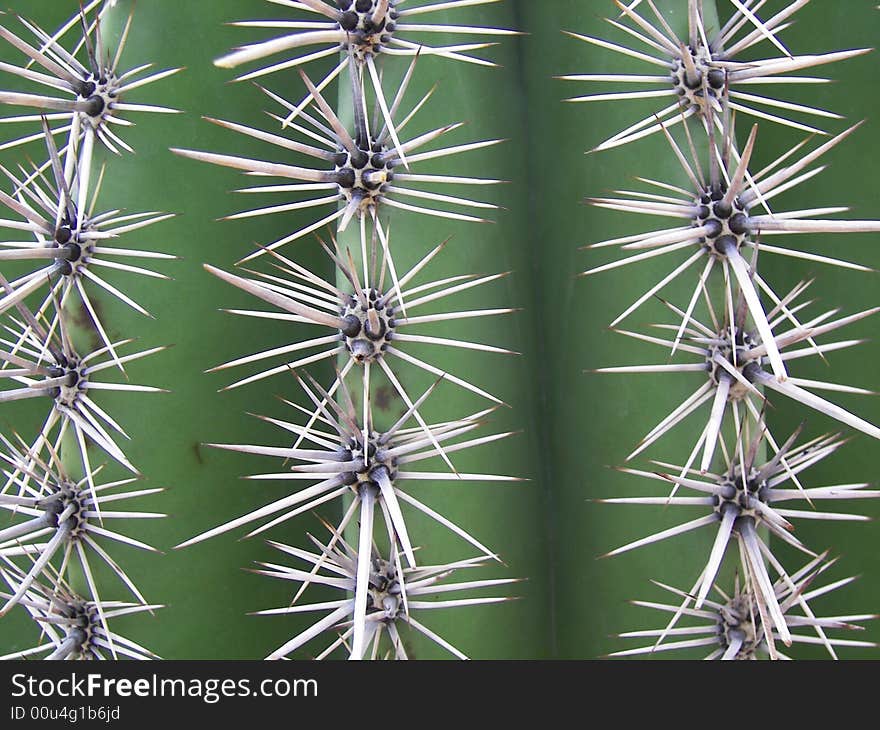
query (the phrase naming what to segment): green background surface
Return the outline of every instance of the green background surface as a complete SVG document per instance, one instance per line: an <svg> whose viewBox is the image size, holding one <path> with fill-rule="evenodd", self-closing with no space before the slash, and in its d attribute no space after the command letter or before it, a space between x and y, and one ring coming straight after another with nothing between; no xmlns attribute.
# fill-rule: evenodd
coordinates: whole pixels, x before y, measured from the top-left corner
<svg viewBox="0 0 880 730"><path fill-rule="evenodd" d="M656 361L660 348L628 341L606 329L614 316L674 265L643 264L581 280L576 273L611 259L602 251L578 251L579 246L650 227L648 221L584 206L582 198L625 186L637 175L674 181L682 175L662 138L595 155L583 152L654 108L647 102L564 105L560 101L589 87L552 79L569 73L644 72L644 67L562 35L562 30L622 39L599 15L614 13L612 3L510 1L448 15L450 21L513 27L529 33L489 52L503 67L489 70L430 59L420 61L410 95L415 99L436 82L439 90L407 131L414 134L451 121L469 122L449 143L504 137L506 144L442 161L431 172L509 179L485 197L503 206L494 225L460 224L393 212L393 232L400 269L449 236L455 236L432 270L435 276L512 271L513 275L456 300L456 307L523 307L517 314L432 329L431 334L481 341L523 352L522 357L420 350L431 362L491 390L511 406L493 414L491 428L523 433L456 459L459 469L518 475L530 481L508 485L421 484L414 494L498 551L507 563L483 574L529 579L509 589L522 600L428 617L425 622L474 658L593 658L625 646L614 633L658 626L658 616L626 604L628 598L660 599L651 578L687 589L700 570L712 539L708 532L606 560L595 558L614 547L685 519L682 511L594 504L589 499L654 493L649 484L607 468L621 463L638 439L698 384L698 376L608 376L584 374L586 368ZM123 546L111 550L150 600L168 605L155 615L119 620L119 631L167 658L261 658L306 625L303 619L244 615L289 601L289 586L241 570L273 555L258 539L240 541L240 530L178 552L171 546L282 495L284 484L242 482L238 476L272 469L272 460L206 449L202 442L282 443L280 431L245 412L290 417L293 412L275 397L295 394L295 383L279 377L230 392L216 392L244 370L204 375L203 370L237 356L314 335L313 328L274 325L218 312L218 308L252 306L254 301L203 271L203 261L228 269L251 250L317 218L310 213L228 222L215 220L254 202L227 192L247 182L238 173L176 158L168 146L259 156L269 148L200 120L202 114L269 129L271 104L253 85L228 83L234 74L211 65L227 49L255 38L259 31L223 26L229 20L281 16L282 9L255 0L139 2L123 65L186 66L186 71L137 92L137 101L181 108L182 116L132 115L138 126L122 132L138 154L110 160L100 208L174 211L178 217L128 237L125 242L180 255L182 260L161 265L173 282L111 276L157 317L153 322L112 301L101 300L113 335L137 336L139 345L175 344L173 349L131 365L131 381L169 388L169 395L108 394L100 401L132 435L126 452L152 486L168 487L163 494L139 501L138 508L168 512L169 518L125 530L165 552L149 556ZM880 604L880 561L875 524L798 524L798 534L807 545L844 555L828 579L859 573L859 582L816 605L819 614L873 612ZM776 203L779 208L850 205L853 217L880 217L874 186L876 123L872 121L828 157L830 169ZM880 18L871 2L809 4L782 37L795 53L819 52L872 45ZM785 89L786 98L837 111L851 120L877 117L876 53L826 68L836 84ZM876 303L876 276L764 257L761 271L779 292L815 273L813 296L848 313ZM845 449L808 472L811 486L875 479L876 444L859 435ZM876 388L878 345L872 341L852 351L830 354L831 376L824 364L804 362L797 375ZM802 236L793 242L804 248L880 267L876 235ZM410 532L432 560L468 557L467 545L413 515ZM466 414L484 407L480 400L445 383L427 411L432 421ZM36 633L21 610L0 622L0 648L11 650L34 644ZM649 453L654 458L684 459L699 432L694 417ZM70 13L66 2L5 2L51 29ZM801 138L775 125L760 124L758 166ZM44 414L34 402L3 408L1 427L31 434ZM333 273L313 240L286 246L285 253L327 277ZM304 532L320 529L314 518L300 517L269 534L290 544L305 544ZM778 402L770 420L776 435L789 433L806 414L792 404ZM265 85L293 100L303 96L299 79L292 74L269 77ZM879 404L866 397L835 396L869 420L880 421ZM846 337L871 336L876 325L869 319L848 330ZM627 325L649 324L660 308L643 308ZM810 413L807 430L814 435L835 427ZM416 657L441 656L438 651L415 640L411 649ZM681 28L683 0L673 1L669 18ZM431 381L409 374L406 381L418 393ZM785 565L795 569L802 557L781 550ZM878 627L870 626L857 639L880 640ZM877 516L880 506L865 504L850 509ZM680 303L686 290L670 288L666 295ZM842 651L841 656L876 656L876 652ZM786 4L769 1L765 14Z"/></svg>

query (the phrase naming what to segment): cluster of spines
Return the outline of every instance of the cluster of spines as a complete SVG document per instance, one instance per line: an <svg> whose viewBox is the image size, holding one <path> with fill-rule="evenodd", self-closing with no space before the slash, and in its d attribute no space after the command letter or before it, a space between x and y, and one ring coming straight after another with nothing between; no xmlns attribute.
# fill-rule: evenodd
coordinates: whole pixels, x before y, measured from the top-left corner
<svg viewBox="0 0 880 730"><path fill-rule="evenodd" d="M154 212L138 213L98 209L101 187L112 184L112 172L97 164L101 147L117 155L133 151L118 131L131 125L131 112L170 112L174 110L131 102L130 92L177 72L178 68L149 73L150 64L126 70L120 62L134 19L128 15L116 48L107 47L104 26L116 0L96 0L72 5L72 17L51 35L29 19L7 15L6 21L17 20L23 32L0 26L0 35L22 60L1 65L6 76L31 87L28 91L0 91L0 102L29 112L0 118L0 124L29 130L1 147L6 150L39 145L41 163L17 164L17 171L3 167L4 242L0 251L0 362L0 403L26 399L45 408L44 424L36 437L23 436L16 427L0 436L3 473L0 501L4 519L0 527L0 615L14 608L28 612L40 630L34 646L3 658L40 657L54 659L154 658L154 653L112 630L112 620L119 616L152 611L160 606L148 603L122 565L112 555L114 543L155 552L155 548L124 533L126 521L164 517L157 513L118 509L116 504L162 491L129 487L141 476L119 444L128 437L121 425L101 405L101 391L158 392L156 388L105 378L116 368L125 375L125 364L159 352L163 347L125 353L133 339L112 340L94 299L99 291L146 315L148 311L103 276L105 271L164 279L165 275L129 262L174 259L171 255L117 245L119 237L171 217ZM88 315L91 343L79 344L72 323L78 306ZM114 462L135 476L108 480L102 473ZM113 582L100 578L99 564L116 576ZM12 275L7 267L28 265L27 273ZM129 601L108 600L121 592Z"/></svg>
<svg viewBox="0 0 880 730"><path fill-rule="evenodd" d="M658 364L602 368L601 373L679 373L694 380L696 390L643 437L627 460L635 458L698 410L707 413L691 452L675 464L653 461L652 468L622 471L666 484L668 495L609 499L604 502L665 506L695 510L694 518L611 551L613 555L706 527L715 532L712 548L690 590L661 586L678 597L675 604L636 602L671 614L664 629L623 634L628 638L653 637L651 644L616 655L648 655L660 651L706 647L712 659L789 658L780 644L815 643L836 659L835 647L872 644L827 636L826 629L856 629L872 615L817 617L809 601L848 583L851 578L816 589L811 583L828 568L827 552L817 553L798 539L793 522L806 519L863 521L861 515L820 511L817 502L880 497L864 483L805 488L800 473L838 450L845 441L834 433L799 442L802 427L787 438L776 438L769 429L765 409L782 395L872 437L880 438L879 428L813 391L868 393L860 388L796 377L797 360L855 346L860 340L817 341L822 336L877 312L877 307L840 318L835 310L804 315L810 303L801 296L813 282L804 280L787 292L776 292L761 273L759 252L858 270L868 268L832 257L764 242L778 234L880 232L880 222L822 218L846 211L841 206L779 212L773 208L774 196L806 182L825 168L813 164L857 129L858 124L818 145L811 136L799 140L763 170L751 167L753 152L760 144L758 124L781 124L794 135L826 135L800 118L840 119L832 112L750 92L748 87L822 83L825 79L791 74L865 53L865 48L817 55L792 55L779 36L805 2L794 0L773 16L761 18L762 1L732 2L731 14L715 24L702 0L688 0L688 34L680 38L652 0L616 4L621 14L610 23L636 41L632 47L580 34L574 37L654 66L657 75L592 74L563 77L572 81L625 84L627 91L580 96L570 101L601 102L668 97L670 103L599 144L596 151L631 143L654 134L663 135L686 176L685 184L640 177L646 191L621 190L590 202L600 207L676 220L672 226L592 244L592 248L619 247L627 256L586 271L588 275L672 254L688 256L613 320L613 328L672 283L697 273L689 301L678 304L660 299L672 317L652 334L618 329L622 334L667 348L672 357ZM808 565L792 572L771 551L770 539L784 542L809 556ZM740 146L734 125L744 115L759 119ZM731 590L723 582L722 564L735 564L736 583ZM773 47L770 56L740 61L743 51ZM683 615L701 625L678 626Z"/></svg>
<svg viewBox="0 0 880 730"><path fill-rule="evenodd" d="M266 362L265 368L228 386L238 387L275 375L282 384L298 383L308 407L287 401L300 417L294 422L265 418L287 432L286 445L211 444L218 448L278 458L279 471L250 477L306 485L273 502L188 540L181 547L257 522L249 535L257 535L308 511L342 504L342 519L327 522L327 539L311 538L315 553L274 541L269 545L305 563L303 568L261 563L259 573L301 583L289 606L261 612L269 614L320 613L322 618L269 655L274 659L291 657L328 632L336 634L329 646L312 654L325 658L341 648L349 658L408 658L403 624L459 658L466 656L416 617L423 610L504 601L496 596L427 601L423 598L460 590L487 589L510 580L445 581L454 571L481 566L498 557L464 529L413 496L406 485L421 481L510 481L513 476L459 473L451 455L507 437L507 433L468 437L502 401L455 373L447 372L410 352L411 344L492 352L508 352L486 344L431 336L431 323L510 313L504 308L428 313L423 306L436 301L453 302L460 292L495 281L505 274L480 276L467 273L442 279L419 279L446 244L392 238L388 213L398 211L439 219L481 222L480 213L498 206L479 200L432 192L432 185L487 186L499 180L432 174L422 163L498 144L496 139L436 146L462 124L451 123L411 138L404 129L432 95L433 88L411 105L406 97L420 56L435 55L451 61L495 65L472 53L495 44L484 39L511 34L507 29L424 23L436 13L498 1L477 0L406 4L392 0L311 0L290 4L290 20L241 22L236 25L285 29L284 35L242 47L214 62L222 68L273 60L239 77L243 80L277 74L296 95L261 89L273 105L274 130L257 129L229 121L209 119L226 129L270 145L260 159L195 150L173 149L178 155L280 181L239 191L286 196L293 201L244 211L229 218L248 218L303 209L331 210L311 224L261 246L237 263L263 262L265 268L242 268L236 274L206 264L206 270L272 307L269 311L234 310L239 315L275 320L282 340L286 323L311 324L322 331L315 337L236 358L216 370ZM462 538L480 553L478 557L427 566L418 561L419 537L408 530L404 510L418 511ZM436 389L464 388L492 405L452 421L429 424L421 410ZM335 278L324 278L298 263L289 245L314 233L335 268ZM376 377L384 377L405 406L399 420L384 429L373 422ZM420 395L406 391L400 368L429 373L438 380ZM334 602L300 603L300 598L312 584L340 589L345 595ZM386 64L398 64L397 55L411 58L393 94L382 80ZM331 55L340 61L316 84L303 67ZM337 369L331 384L322 384L305 370L316 363L333 364ZM465 41L439 47L423 41L436 33L463 35ZM408 271L395 264L394 249L422 256ZM414 470L408 465L440 457L449 471ZM335 105L326 90L338 79L341 104Z"/></svg>

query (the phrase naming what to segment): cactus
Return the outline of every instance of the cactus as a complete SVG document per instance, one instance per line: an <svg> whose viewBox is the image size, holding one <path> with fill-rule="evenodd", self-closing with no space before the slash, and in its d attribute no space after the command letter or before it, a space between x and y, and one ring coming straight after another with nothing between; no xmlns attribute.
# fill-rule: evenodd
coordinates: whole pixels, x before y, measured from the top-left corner
<svg viewBox="0 0 880 730"><path fill-rule="evenodd" d="M802 2L608 2L604 20L573 0L481 2L264 3L257 0L188 4L103 1L83 4L90 41L79 53L112 56L124 37L120 63L152 81L113 98L113 77L74 90L74 102L34 86L59 63L26 64L47 40L12 13L3 17L6 71L0 97L23 121L0 124L17 143L3 148L5 219L25 220L27 233L56 218L26 251L3 261L5 353L2 504L13 517L0 525L4 609L0 655L191 658L525 658L665 655L665 649L693 649L716 658L864 656L877 631L867 622L878 589L870 525L851 524L877 514L867 457L880 415L868 397L873 375L848 349L870 361L874 207L858 177L868 175L870 128L839 121L870 116L870 99L854 91L871 80L870 11L817 8ZM17 10L71 49L80 30L75 3L9 3ZM92 400L75 399L68 381L83 352L104 349L86 367ZM70 243L115 226L119 235L75 258ZM89 122L81 142L69 143L66 116ZM32 619L63 614L42 643ZM45 422L45 392L54 395L59 424ZM647 71L646 56L668 57L668 70ZM173 29L188 39L171 47L160 38ZM29 187L32 160L50 163ZM720 26L729 30L724 48L709 41ZM100 176L94 223L85 213ZM104 414L131 438L111 433ZM820 48L809 30L824 26ZM146 114L151 106L184 114Z"/></svg>

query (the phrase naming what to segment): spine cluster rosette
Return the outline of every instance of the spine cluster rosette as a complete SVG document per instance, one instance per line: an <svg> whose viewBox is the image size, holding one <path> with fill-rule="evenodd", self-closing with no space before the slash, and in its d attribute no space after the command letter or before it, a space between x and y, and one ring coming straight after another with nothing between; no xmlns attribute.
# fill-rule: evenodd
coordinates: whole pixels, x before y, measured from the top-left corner
<svg viewBox="0 0 880 730"><path fill-rule="evenodd" d="M284 34L240 47L214 62L222 68L251 67L239 80L260 78L269 122L263 128L212 118L208 121L263 146L259 157L173 147L182 158L233 169L266 182L238 189L242 195L270 197L278 202L230 214L226 219L259 221L297 211L315 212L313 221L259 245L236 263L212 261L205 270L253 298L257 308L231 310L241 327L249 318L273 322L278 342L269 349L241 354L211 369L236 371L236 379L223 390L245 388L268 377L291 410L288 418L259 417L284 431L275 443L209 444L215 448L274 459L272 469L248 479L281 485L283 495L179 544L182 548L231 531L283 537L269 544L307 563L305 570L264 563L258 573L299 583L288 608L260 613L322 614L311 626L271 653L268 658L303 658L319 635L328 634L320 657L409 659L409 642L414 635L461 659L466 653L435 632L419 615L432 607L459 608L508 600L485 591L513 580L493 577L451 583L447 577L467 567L469 573L501 559L469 529L431 506L433 489L466 490L475 483L518 482L515 474L466 472L455 464L461 452L486 448L514 434L491 430L492 413L504 403L469 373L435 363L433 353L473 352L475 357L498 358L516 354L496 344L447 335L454 327L513 313L511 307L476 307L460 304L462 297L504 279L508 272L434 274L438 260L450 262L460 244L433 234L446 222L483 223L499 206L475 191L489 190L502 180L454 172L459 158L499 144L501 140L460 138L463 123L452 120L418 133L422 110L443 110L436 86L423 85L422 60L435 55L445 62L494 66L475 52L491 47L511 30L435 20L491 1L406 3L383 0L331 3L319 1L284 5L285 19L235 23L240 27L282 29ZM465 553L425 566L419 551L427 546L419 528L426 521L455 536ZM319 514L329 530L324 540L310 537L313 553L287 544L303 513ZM436 401L456 392L474 403L453 417L435 422L429 415ZM395 222L402 215L435 222L417 234L395 235ZM309 268L301 257L316 241L326 255L324 269ZM321 586L343 590L339 601L319 601ZM464 597L435 602L424 599L452 591L466 591ZM337 60L322 77L312 71L330 57ZM454 44L433 44L431 37L458 37ZM315 335L300 340L303 324Z"/></svg>
<svg viewBox="0 0 880 730"><path fill-rule="evenodd" d="M103 403L105 391L129 393L132 398L162 389L132 382L126 366L167 348L134 349L135 333L119 338L112 308L103 306L104 298L148 316L148 311L125 291L125 277L169 278L150 266L176 256L138 247L130 235L172 217L163 213L101 208L102 189L113 185L113 156L134 152L124 131L141 112L174 113L172 109L140 103L142 89L180 70L151 71L151 64L129 67L124 48L130 33L137 33L133 13L123 18L121 32L107 31L115 1L97 0L71 7L71 18L51 33L29 18L4 15L0 32L16 61L2 63L3 76L13 87L28 86L28 91L0 91L0 103L16 109L14 115L2 117L3 129L28 129L2 145L18 158L3 170L3 239L0 263L2 334L0 346L0 403L22 402L42 414L39 433L29 434L6 415L2 440L3 477L0 498L5 520L0 528L0 563L5 586L0 615L15 610L30 613L39 642L6 658L41 656L52 659L153 658L154 654L113 630L115 617L153 611L161 606L148 603L113 547L121 544L156 553L156 548L127 534L127 525L165 515L129 508L127 502L163 491L134 485L142 476L125 452L128 436L123 425ZM81 336L82 321L89 333Z"/></svg>
<svg viewBox="0 0 880 730"><path fill-rule="evenodd" d="M804 520L863 521L867 518L843 510L823 511L824 502L880 497L867 483L814 486L806 469L835 454L847 441L839 434L809 435L812 411L871 438L880 438L878 427L835 401L839 394L871 395L864 388L798 375L810 357L831 363L832 353L861 344L861 340L837 338L837 331L876 313L877 307L842 316L836 308L818 312L806 295L819 286L806 277L787 291L776 286L765 261L775 258L865 272L869 268L834 254L835 234L877 233L880 222L837 217L849 208L835 205L792 210L778 204L777 197L796 188L801 194L825 167L825 158L861 125L830 134L800 120L814 117L829 125L841 115L751 90L775 91L828 80L798 75L802 71L862 55L865 48L803 56L786 48L783 32L804 2L792 2L765 17L759 2L709 3L687 0L687 27L674 29L660 2L616 3L621 15L609 23L636 45L574 34L578 39L656 67L657 75L605 74L569 75L565 80L621 84L646 90L586 95L570 101L608 103L657 98L672 102L596 146L594 152L639 143L648 136L659 134L681 175L666 180L639 169L640 190L620 190L589 201L597 207L664 220L649 231L593 243L590 248L619 247L624 256L586 271L587 276L632 265L654 266L663 276L613 320L611 327L626 336L667 350L656 363L598 368L600 373L640 373L655 379L678 377L693 382L688 395L637 443L620 472L664 485L656 496L606 498L605 503L654 506L690 516L607 553L616 555L705 528L715 533L707 556L694 562L695 583L688 591L659 584L676 597L674 604L636 602L672 614L665 629L624 633L623 637L652 637L651 645L615 652L620 656L707 647L712 659L791 658L787 647L810 643L822 645L833 659L838 647L872 646L871 642L834 638L825 629L859 629L869 615L817 618L810 601L850 581L817 588L810 584L834 562L798 537L798 524ZM636 466L668 433L684 433L690 449L674 461L653 459L643 469ZM787 400L804 409L804 423L789 437L773 432L774 409ZM669 316L648 329L619 329L620 323L658 298ZM793 141L780 154L762 150L762 131L771 124L781 125ZM794 234L823 233L827 254L798 249ZM788 547L809 557L806 567L790 568ZM679 302L668 292L691 292ZM773 160L759 167L754 159Z"/></svg>

